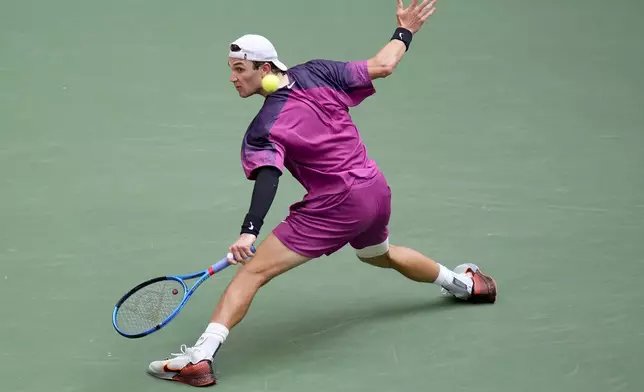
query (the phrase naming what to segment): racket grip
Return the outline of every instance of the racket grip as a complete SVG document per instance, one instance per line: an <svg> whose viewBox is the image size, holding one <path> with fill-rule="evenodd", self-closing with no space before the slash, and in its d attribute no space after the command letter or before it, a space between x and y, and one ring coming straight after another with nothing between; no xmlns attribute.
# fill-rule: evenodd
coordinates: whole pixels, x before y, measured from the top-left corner
<svg viewBox="0 0 644 392"><path fill-rule="evenodd" d="M228 260L233 258L233 257L232 253L228 253L226 257L215 264L212 267L215 273L220 271L229 266L230 264ZM253 244L251 247L251 251L254 253L256 252L256 248Z"/></svg>
<svg viewBox="0 0 644 392"><path fill-rule="evenodd" d="M230 265L228 261L228 257L227 257L225 258L224 258L219 261L211 266L212 270L213 270L211 274L211 275L220 271L224 269Z"/></svg>

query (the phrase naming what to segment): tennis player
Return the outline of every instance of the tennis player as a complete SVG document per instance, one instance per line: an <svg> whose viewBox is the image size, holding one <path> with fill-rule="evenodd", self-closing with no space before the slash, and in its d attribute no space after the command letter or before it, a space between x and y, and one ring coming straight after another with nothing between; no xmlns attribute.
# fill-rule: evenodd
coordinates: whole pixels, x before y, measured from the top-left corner
<svg viewBox="0 0 644 392"><path fill-rule="evenodd" d="M265 96L263 106L248 128L242 142L241 159L246 178L255 181L249 210L243 221L240 236L230 248L230 262L242 264L222 296L205 331L192 348L182 345L181 352L149 365L149 373L157 377L197 386L211 385L217 383L212 368L213 358L233 327L242 320L258 290L273 278L310 260L332 254L348 244L354 248L360 260L377 267L394 269L413 281L433 283L441 287L443 293L467 301L492 304L496 298L496 282L472 264L463 264L453 271L412 249L389 244L388 224L391 210L391 191L384 175L370 158L349 113L349 108L358 105L375 92L372 80L390 76L408 49L413 37L435 10L436 0L413 0L407 8L398 0L397 9L397 26L390 41L373 57L367 60L346 62L315 60L289 68L279 60L275 48L265 37L246 34L230 44L229 53L230 79L241 98L257 95ZM254 255L251 251L276 194L280 177L286 168L308 191L303 200L292 205L289 214L258 247ZM280 78L279 90L269 93L262 89L262 77L271 72Z"/></svg>

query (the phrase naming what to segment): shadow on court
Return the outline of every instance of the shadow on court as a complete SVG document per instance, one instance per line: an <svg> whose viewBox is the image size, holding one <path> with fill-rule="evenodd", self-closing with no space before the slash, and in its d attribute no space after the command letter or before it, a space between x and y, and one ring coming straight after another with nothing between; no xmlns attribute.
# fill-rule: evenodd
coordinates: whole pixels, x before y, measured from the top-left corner
<svg viewBox="0 0 644 392"><path fill-rule="evenodd" d="M303 314L295 321L282 322L268 326L260 333L246 333L227 343L218 355L214 367L218 377L224 378L229 382L237 376L248 376L250 369L271 368L283 368L284 364L292 363L299 360L301 356L310 356L317 348L332 344L331 341L358 328L366 328L371 324L402 320L408 317L427 312L440 312L459 307L477 306L450 298L439 297L433 300L402 303L374 304L361 304L341 309L337 308L327 313L313 312ZM365 337L365 343L373 338Z"/></svg>

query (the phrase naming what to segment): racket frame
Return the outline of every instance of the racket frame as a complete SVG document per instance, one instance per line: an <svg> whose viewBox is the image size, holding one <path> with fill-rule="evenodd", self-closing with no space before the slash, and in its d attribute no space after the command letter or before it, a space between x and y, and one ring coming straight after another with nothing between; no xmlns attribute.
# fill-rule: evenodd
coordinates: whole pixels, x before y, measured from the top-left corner
<svg viewBox="0 0 644 392"><path fill-rule="evenodd" d="M165 326L176 317L199 286L211 276L231 265L227 260L233 256L229 253L227 257L220 260L216 263L203 270L194 273L183 275L177 275L161 276L144 281L128 291L115 305L112 316L112 323L114 328L121 336L132 339L141 338L159 330ZM184 294L182 301L161 323L145 331L133 334L127 333L119 329L117 322L117 317L120 306L131 296L145 286L164 280L173 280L178 282L183 286ZM198 278L199 278L189 290L184 280ZM255 248L252 246L252 252L255 253Z"/></svg>

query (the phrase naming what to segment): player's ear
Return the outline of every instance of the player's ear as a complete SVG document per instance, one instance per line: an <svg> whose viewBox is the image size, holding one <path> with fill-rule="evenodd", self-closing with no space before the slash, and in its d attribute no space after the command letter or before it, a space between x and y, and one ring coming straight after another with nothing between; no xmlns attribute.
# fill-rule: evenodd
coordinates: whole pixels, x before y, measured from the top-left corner
<svg viewBox="0 0 644 392"><path fill-rule="evenodd" d="M261 67L262 76L264 76L271 73L271 68L272 70L270 63L263 63Z"/></svg>

